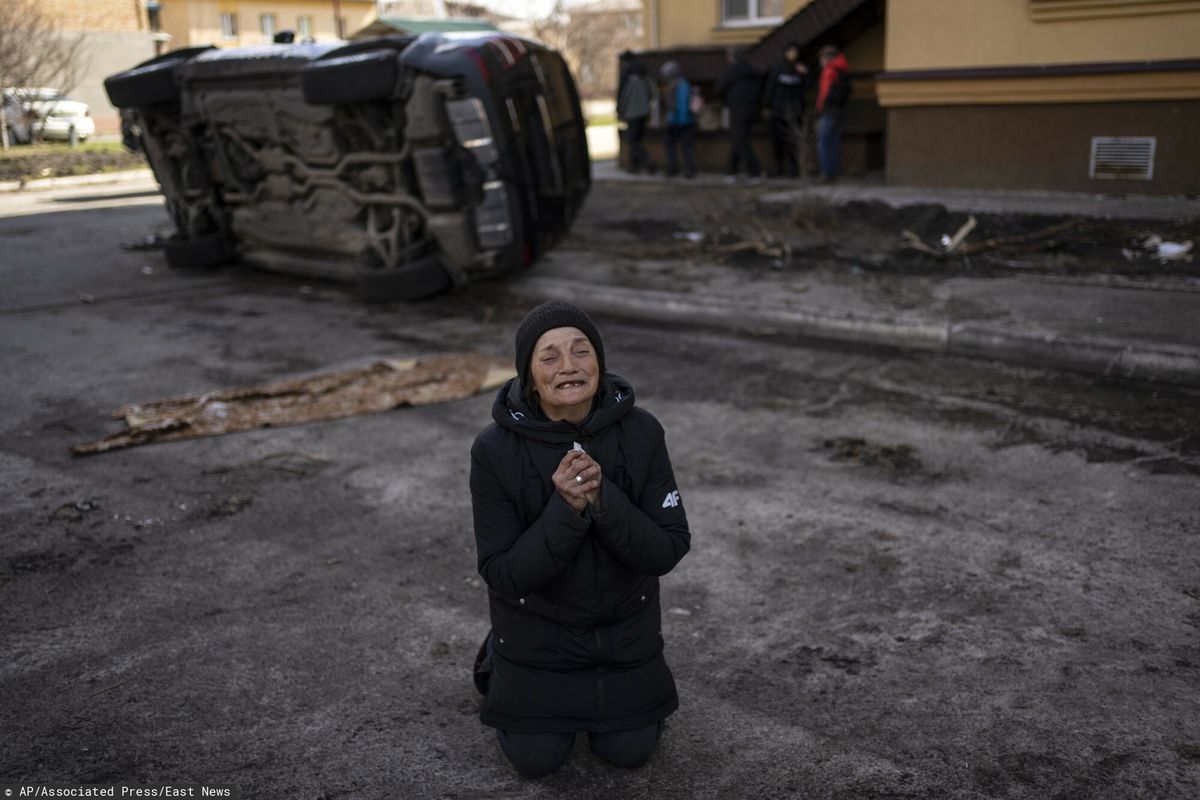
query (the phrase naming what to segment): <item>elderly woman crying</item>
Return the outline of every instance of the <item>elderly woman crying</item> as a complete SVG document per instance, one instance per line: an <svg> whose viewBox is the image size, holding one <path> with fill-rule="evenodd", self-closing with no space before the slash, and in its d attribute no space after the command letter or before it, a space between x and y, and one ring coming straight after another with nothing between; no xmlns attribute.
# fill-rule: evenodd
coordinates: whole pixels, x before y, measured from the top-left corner
<svg viewBox="0 0 1200 800"><path fill-rule="evenodd" d="M470 484L479 572L488 586L492 629L476 661L476 684L485 695L481 721L497 730L500 748L520 773L531 778L553 773L565 762L579 732L587 732L593 753L624 768L641 766L653 755L666 718L679 706L675 684L663 655L658 577L670 571L689 550L690 534L659 421L636 405L631 384L605 369L605 351L597 328L583 311L567 303L550 302L533 309L519 325L515 339L517 376L499 391L492 409L493 422L477 437L472 448Z"/></svg>

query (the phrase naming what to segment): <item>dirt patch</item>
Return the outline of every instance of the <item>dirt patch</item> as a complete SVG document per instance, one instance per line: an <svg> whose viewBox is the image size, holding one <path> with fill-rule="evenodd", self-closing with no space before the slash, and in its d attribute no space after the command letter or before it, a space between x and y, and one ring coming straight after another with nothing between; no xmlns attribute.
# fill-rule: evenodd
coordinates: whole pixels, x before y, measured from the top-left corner
<svg viewBox="0 0 1200 800"><path fill-rule="evenodd" d="M1023 270L1071 274L1084 273L1112 273L1162 275L1195 275L1196 267L1190 260L1160 261L1146 243L1154 236L1170 242L1200 241L1200 220L1109 220L1037 214L972 214L950 211L940 205L919 205L896 208L877 202L854 202L825 212L826 216L836 215L834 226L865 229L884 241L890 233L898 237L888 246L894 257L880 264L868 259L863 266L939 272L950 270L975 274L1011 273ZM963 242L962 255L938 259L907 246L902 237L907 230L928 246L937 248L973 217L976 223ZM808 216L813 211L808 207L797 209L795 218L800 228L811 225Z"/></svg>
<svg viewBox="0 0 1200 800"><path fill-rule="evenodd" d="M931 248L938 249L945 237L952 237L972 215L951 211L941 204L922 204L896 208L878 201L855 201L839 206L814 198L793 204L765 203L746 193L696 185L683 194L670 185L628 184L619 192L594 192L589 200L589 213L580 217L571 236L576 244L619 258L634 260L690 259L729 264L752 272L829 270L914 275L994 277L1022 274L1089 275L1100 274L1146 278L1165 276L1195 276L1200 270L1196 261L1161 261L1144 245L1151 235L1168 242L1200 242L1200 219L1160 220L1106 220L1035 214L975 214L976 225L963 240L963 254L937 258L912 248L903 237L906 231Z"/></svg>
<svg viewBox="0 0 1200 800"><path fill-rule="evenodd" d="M90 174L141 168L146 166L145 158L140 154L114 148L95 149L87 148L72 149L65 145L59 146L16 147L0 160L0 180L14 180L25 181L44 178Z"/></svg>
<svg viewBox="0 0 1200 800"><path fill-rule="evenodd" d="M822 448L829 452L832 460L859 464L865 466L880 468L892 472L907 472L921 467L914 448L906 444L886 445L872 442L856 437L839 437L823 441Z"/></svg>

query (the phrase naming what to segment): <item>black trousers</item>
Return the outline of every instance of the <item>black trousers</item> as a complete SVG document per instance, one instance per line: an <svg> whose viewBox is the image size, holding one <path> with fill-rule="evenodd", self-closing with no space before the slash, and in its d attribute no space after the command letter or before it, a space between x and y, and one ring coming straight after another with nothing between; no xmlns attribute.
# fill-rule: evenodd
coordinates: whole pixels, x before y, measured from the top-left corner
<svg viewBox="0 0 1200 800"><path fill-rule="evenodd" d="M778 175L789 175L794 177L799 175L798 153L802 144L803 112L799 109L782 107L772 110L771 121L771 133L777 171Z"/></svg>
<svg viewBox="0 0 1200 800"><path fill-rule="evenodd" d="M647 116L627 121L626 137L629 148L631 171L636 173L645 167L654 167L649 160L647 151L643 141L645 134L648 120Z"/></svg>
<svg viewBox="0 0 1200 800"><path fill-rule="evenodd" d="M761 167L752 146L751 139L751 128L755 120L755 115L748 115L744 113L731 113L730 120L730 130L731 144L728 175L736 175L738 171L739 160L744 161L747 169L747 174L752 177L758 177L762 172Z"/></svg>
<svg viewBox="0 0 1200 800"><path fill-rule="evenodd" d="M678 173L677 147L681 149L684 166L684 174L688 177L694 176L696 171L694 153L695 124L688 125L669 125L666 129L666 140L665 144L667 164L666 169L666 175L672 176Z"/></svg>
<svg viewBox="0 0 1200 800"><path fill-rule="evenodd" d="M517 770L526 778L539 778L557 771L565 762L575 742L576 733L516 733L498 729L497 734L501 749ZM644 765L653 755L663 727L661 722L646 727L630 730L588 734L590 748L594 754L618 766L634 768Z"/></svg>

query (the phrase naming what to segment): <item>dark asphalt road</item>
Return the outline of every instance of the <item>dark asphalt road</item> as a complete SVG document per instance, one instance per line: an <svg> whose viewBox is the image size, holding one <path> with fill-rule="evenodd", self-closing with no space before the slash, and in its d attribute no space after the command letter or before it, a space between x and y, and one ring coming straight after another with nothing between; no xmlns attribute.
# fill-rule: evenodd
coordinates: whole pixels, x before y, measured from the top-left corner
<svg viewBox="0 0 1200 800"><path fill-rule="evenodd" d="M663 420L694 533L694 549L663 585L664 635L682 699L652 763L633 773L603 765L580 744L563 772L537 784L519 780L480 723L467 670L486 625L486 597L475 572L466 481L468 444L488 419L489 396L372 416L72 458L67 448L115 429L108 411L126 402L256 382L388 356L471 349L505 355L518 314L495 286L413 307L365 308L339 289L230 270L195 276L166 271L158 254L120 251L165 217L152 206L97 208L94 201L0 221L0 371L0 542L0 781L223 782L251 797L469 797L1186 798L1200 794L1200 505L1200 392L1136 387L967 360L830 349L602 320L609 366L636 385L639 401Z"/></svg>

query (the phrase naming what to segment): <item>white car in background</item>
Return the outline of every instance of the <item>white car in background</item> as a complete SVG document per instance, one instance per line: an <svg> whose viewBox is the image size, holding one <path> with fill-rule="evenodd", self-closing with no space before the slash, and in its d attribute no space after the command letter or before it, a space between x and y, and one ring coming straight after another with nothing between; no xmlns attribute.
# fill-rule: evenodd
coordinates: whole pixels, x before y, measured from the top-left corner
<svg viewBox="0 0 1200 800"><path fill-rule="evenodd" d="M49 88L16 87L3 90L3 108L12 140L21 143L30 142L35 134L48 141L69 141L73 126L79 141L84 141L95 133L95 123L90 114L90 107L85 103L68 98L58 90Z"/></svg>

